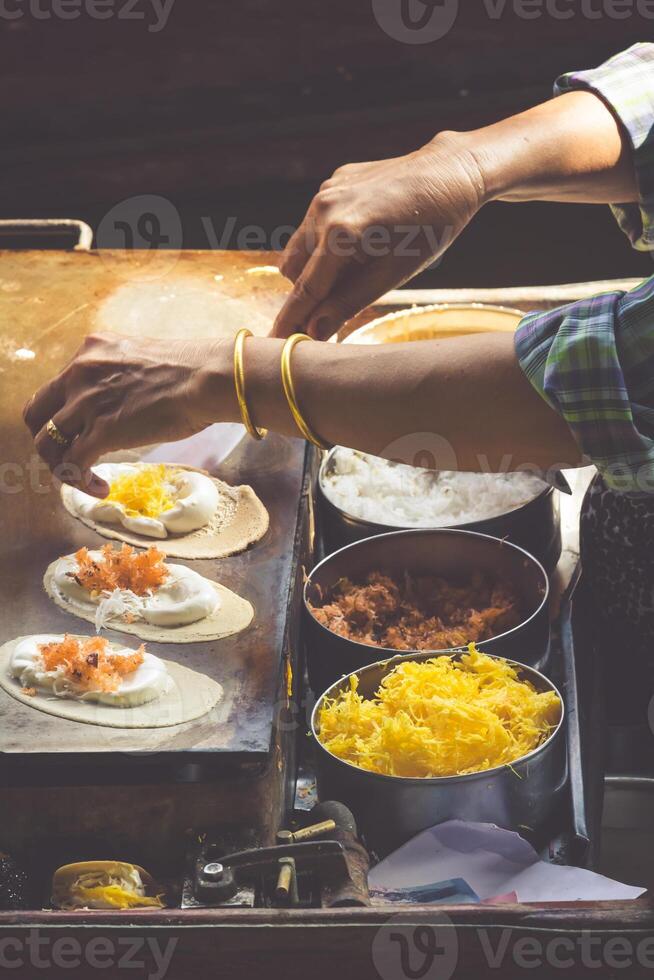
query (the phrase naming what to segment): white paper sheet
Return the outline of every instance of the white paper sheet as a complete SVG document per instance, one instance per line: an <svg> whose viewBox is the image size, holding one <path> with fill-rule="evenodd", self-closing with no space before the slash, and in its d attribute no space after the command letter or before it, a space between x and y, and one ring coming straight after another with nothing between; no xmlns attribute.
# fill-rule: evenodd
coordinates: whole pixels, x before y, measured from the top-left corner
<svg viewBox="0 0 654 980"><path fill-rule="evenodd" d="M643 894L647 889L625 885L583 869L553 865L541 860L531 845L517 834L499 828L493 825L450 821L423 832L404 845L373 868L369 877L371 889L398 889L430 884L448 879L463 878L483 901L515 891L519 902L561 902L599 900L632 900Z"/></svg>
<svg viewBox="0 0 654 980"><path fill-rule="evenodd" d="M143 460L152 463L159 462L174 463L191 466L213 472L217 466L225 460L247 434L243 425L234 423L216 423L188 438L174 442L162 444L144 455Z"/></svg>

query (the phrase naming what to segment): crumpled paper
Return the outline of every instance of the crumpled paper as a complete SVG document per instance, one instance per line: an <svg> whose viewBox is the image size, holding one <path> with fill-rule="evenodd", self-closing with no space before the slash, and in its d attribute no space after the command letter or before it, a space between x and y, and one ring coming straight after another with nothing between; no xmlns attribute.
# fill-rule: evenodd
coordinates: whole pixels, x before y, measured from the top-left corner
<svg viewBox="0 0 654 980"><path fill-rule="evenodd" d="M516 833L488 824L449 821L422 832L390 855L371 870L369 877L371 892L396 892L402 889L419 889L452 879L463 879L483 903L513 892L519 903L632 900L645 893L646 889L622 884L590 871L574 867L554 865L542 860L530 844Z"/></svg>

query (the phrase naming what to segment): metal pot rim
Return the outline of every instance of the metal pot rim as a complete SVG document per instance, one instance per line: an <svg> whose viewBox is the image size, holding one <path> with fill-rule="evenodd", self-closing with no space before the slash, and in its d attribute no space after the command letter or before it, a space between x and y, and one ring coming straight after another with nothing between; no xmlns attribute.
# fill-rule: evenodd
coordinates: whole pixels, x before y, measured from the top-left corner
<svg viewBox="0 0 654 980"><path fill-rule="evenodd" d="M490 517L482 518L460 524L447 524L430 526L420 525L404 525L389 523L382 524L351 514L334 502L325 489L324 478L329 464L341 446L335 446L325 454L320 466L318 474L318 485L320 492L327 503L340 515L349 521L362 527L371 529L386 528L390 531L407 530L470 530L482 523L486 523L519 514L537 501L553 494L555 487L546 484L542 490L523 504Z"/></svg>
<svg viewBox="0 0 654 980"><path fill-rule="evenodd" d="M545 741L530 752L510 763L468 774L434 777L405 777L372 772L340 758L327 749L319 737L318 716L323 701L352 676L359 676L368 670L383 668L403 662L433 659L437 657L447 656L453 658L467 652L464 648L434 653L424 652L416 654L399 655L380 662L366 665L342 677L331 685L317 700L311 713L311 732L318 746L330 759L352 771L374 780L380 780L401 785L442 785L480 780L529 762L543 752L561 734L566 717L566 709L564 700L557 686L541 672L534 668L503 657L491 654L485 654L495 660L501 660L516 668L518 672L528 672L537 677L548 688L558 695L561 707L561 716L558 724Z"/></svg>
<svg viewBox="0 0 654 980"><path fill-rule="evenodd" d="M379 324L414 315L454 311L456 312L473 311L496 312L510 314L521 320L527 315L525 311L499 304L471 302L445 302L423 305L415 303L376 317L352 331L341 343L346 344L356 344L358 338ZM332 339L336 342L336 334Z"/></svg>
<svg viewBox="0 0 654 980"><path fill-rule="evenodd" d="M371 540L380 540L404 535L443 534L459 535L487 539L501 547L513 549L538 567L544 583L544 592L540 603L533 612L516 626L487 640L481 641L486 646L511 636L533 621L542 611L549 599L550 589L549 575L540 561L524 549L510 541L479 532L455 528L416 528L389 532L385 534L376 535L349 544L328 555L315 565L307 577L303 589L303 601L306 612L310 615L315 625L330 636L335 636L361 650L363 656L378 650L381 659L377 663L399 655L418 656L426 653L431 655L456 652L459 648L451 648L444 650L426 651L422 650L408 651L401 651L372 644L367 644L348 638L341 637L318 621L310 608L307 594L316 572L333 559L349 549L354 549Z"/></svg>

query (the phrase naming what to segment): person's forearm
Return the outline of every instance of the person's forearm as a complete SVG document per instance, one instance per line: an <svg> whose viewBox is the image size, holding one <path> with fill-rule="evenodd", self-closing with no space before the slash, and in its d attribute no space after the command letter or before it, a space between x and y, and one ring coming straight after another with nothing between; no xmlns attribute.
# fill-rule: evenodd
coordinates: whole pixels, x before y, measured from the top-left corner
<svg viewBox="0 0 654 980"><path fill-rule="evenodd" d="M388 290L405 282L446 251L483 205L494 200L541 200L623 204L638 200L635 166L629 140L607 106L590 91L573 91L507 120L472 132L443 131L414 153L384 161L355 164L340 168L321 188L280 259L280 271L295 283L272 328L275 336L284 338L299 329L318 339L327 339L345 322ZM385 241L382 248L372 247L372 233ZM346 236L348 248L338 247L338 236Z"/></svg>
<svg viewBox="0 0 654 980"><path fill-rule="evenodd" d="M627 138L609 108L594 93L575 91L560 96L523 113L476 131L454 134L463 154L469 153L475 161L483 178L486 200L524 201L533 200L592 203L624 203L638 200L634 162Z"/></svg>
<svg viewBox="0 0 654 980"><path fill-rule="evenodd" d="M533 465L546 470L554 466L578 466L581 456L566 424L540 397L525 378L515 357L512 334L495 334L377 347L302 343L293 352L292 366L298 401L308 423L323 440L420 465L463 470L504 470ZM281 340L250 338L245 351L247 398L254 423L288 435L298 435L282 389L280 370ZM208 418L239 419L228 359L220 359L207 377Z"/></svg>
<svg viewBox="0 0 654 980"><path fill-rule="evenodd" d="M424 467L478 471L506 471L531 466L543 470L580 465L580 453L566 422L539 396L520 368L514 348L514 335L490 334L386 346L361 346L303 342L292 353L292 371L300 410L309 426L323 440ZM23 411L39 453L58 477L103 498L110 487L90 469L106 452L183 439L206 428L211 422L240 421L234 375L234 342L159 340L98 333L87 338L64 370L36 392ZM283 340L249 337L244 350L245 394L253 424L292 436L299 434L284 395L280 367Z"/></svg>

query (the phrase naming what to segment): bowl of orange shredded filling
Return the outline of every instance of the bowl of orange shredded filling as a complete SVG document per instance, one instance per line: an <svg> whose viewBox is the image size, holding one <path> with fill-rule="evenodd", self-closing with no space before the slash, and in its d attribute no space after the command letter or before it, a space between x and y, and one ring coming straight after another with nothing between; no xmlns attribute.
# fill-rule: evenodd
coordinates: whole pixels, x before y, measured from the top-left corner
<svg viewBox="0 0 654 980"><path fill-rule="evenodd" d="M548 577L542 565L524 550L504 540L474 532L449 529L418 529L378 535L349 545L329 555L312 570L305 583L304 598L309 681L317 695L343 675L397 653L452 651L476 642L483 651L544 669L549 653Z"/></svg>
<svg viewBox="0 0 654 980"><path fill-rule="evenodd" d="M394 847L422 829L454 818L496 823L509 829L536 830L548 819L566 781L565 746L562 737L564 706L555 686L537 670L482 653L471 643L466 653L399 657L366 667L337 682L319 700L312 715L312 730L318 746L318 787L320 798L338 798L351 807L369 836L385 850L389 841Z"/></svg>
<svg viewBox="0 0 654 980"><path fill-rule="evenodd" d="M453 583L439 576L405 574L401 579L376 571L371 571L359 583L343 577L318 603L310 603L310 609L317 621L342 637L361 643L399 651L444 650L491 638L520 624L520 599L510 583L476 572L464 581Z"/></svg>

